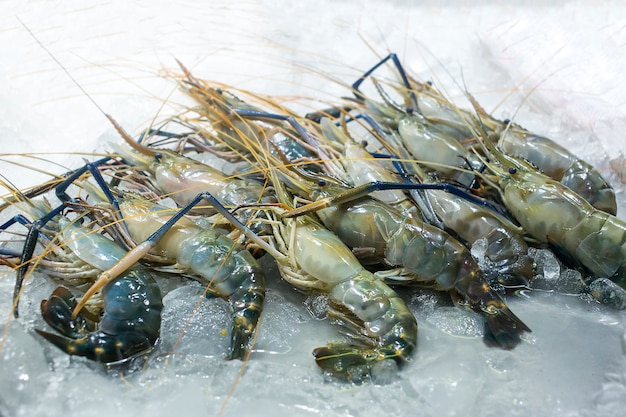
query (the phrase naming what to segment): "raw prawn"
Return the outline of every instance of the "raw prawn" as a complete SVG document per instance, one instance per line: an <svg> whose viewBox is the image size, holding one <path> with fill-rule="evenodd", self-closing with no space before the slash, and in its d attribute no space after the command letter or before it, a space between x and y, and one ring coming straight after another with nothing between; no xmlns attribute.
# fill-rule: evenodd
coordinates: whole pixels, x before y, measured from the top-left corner
<svg viewBox="0 0 626 417"><path fill-rule="evenodd" d="M626 223L618 218L595 208L581 196L562 184L538 172L526 162L509 156L503 153L487 140L480 140L491 161L484 161L500 189L502 200L507 208L528 234L540 241L552 245L558 253L583 266L596 277L609 278L626 289ZM483 138L485 133L477 125L477 134Z"/></svg>
<svg viewBox="0 0 626 417"><path fill-rule="evenodd" d="M125 272L117 280L106 285L102 290L101 301L96 303L95 308L103 313L95 315L95 324L81 315L72 319L71 312L76 303L74 297L67 287L58 287L47 300L42 301L41 309L44 320L60 334L36 329L37 333L56 346L71 355L83 356L95 361L106 363L120 362L150 351L159 340L162 305L160 288L152 276L146 270L132 269ZM107 269L124 257L126 251L101 234L77 225L64 216L57 214L39 226L39 240L44 240L47 249L49 240L57 240L52 244L58 247L46 251L42 258L33 262L40 271L49 274L74 285L81 282L93 282L99 273ZM33 214L42 219L52 213L47 202L28 202L24 203ZM8 221L0 229L4 230L9 225Z"/></svg>
<svg viewBox="0 0 626 417"><path fill-rule="evenodd" d="M230 306L232 317L231 347L226 357L243 359L252 336L257 326L262 310L265 294L265 278L261 268L249 252L231 239L210 228L202 228L183 215L205 198L224 216L247 233L254 235L252 231L238 221L209 193L201 194L189 204L175 214L170 209L152 202L134 193L117 193L117 206L129 235L136 246L130 251L128 256L106 270L88 291L83 299L75 308L75 315L82 307L82 303L104 285L113 280L121 272L150 252L161 263L172 266L172 270L191 274L206 284L219 296L227 300ZM103 194L111 194L109 190L102 192L87 183L83 183L93 194L105 198ZM95 179L100 175L99 171L93 170ZM97 182L104 183L101 177Z"/></svg>

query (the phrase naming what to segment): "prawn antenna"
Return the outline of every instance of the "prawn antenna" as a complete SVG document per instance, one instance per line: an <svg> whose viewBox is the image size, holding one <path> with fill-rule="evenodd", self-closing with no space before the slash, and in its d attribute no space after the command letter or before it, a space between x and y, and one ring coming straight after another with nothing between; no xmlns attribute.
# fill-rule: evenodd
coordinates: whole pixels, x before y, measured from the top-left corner
<svg viewBox="0 0 626 417"><path fill-rule="evenodd" d="M98 104L91 96L73 76L60 60L57 59L52 53L20 18L16 16L17 19L24 28L30 35L40 46L57 64L69 78L84 94L94 105L98 110L110 119L110 117Z"/></svg>

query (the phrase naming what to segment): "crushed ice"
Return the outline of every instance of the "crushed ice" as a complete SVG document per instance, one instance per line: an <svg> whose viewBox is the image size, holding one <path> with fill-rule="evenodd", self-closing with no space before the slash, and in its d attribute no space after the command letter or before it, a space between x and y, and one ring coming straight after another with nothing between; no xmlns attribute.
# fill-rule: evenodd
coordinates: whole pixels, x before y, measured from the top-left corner
<svg viewBox="0 0 626 417"><path fill-rule="evenodd" d="M325 297L303 297L275 278L269 280L268 300L250 362L226 361L222 357L229 340L229 319L224 301L205 297L197 283L168 282L161 343L140 372L114 375L81 359L72 358L44 343L31 330L45 325L37 318L39 301L49 295L54 286L37 276L27 284L21 306L24 316L11 322L3 339L0 373L0 414L4 416L63 416L209 415L336 416L394 415L443 416L550 416L620 417L626 405L624 314L577 297L565 297L557 293L577 294L581 279L574 270L561 270L549 253L538 252L535 258L542 276L535 281L557 294L535 291L522 298L507 296L509 307L533 329L532 335L513 351L488 350L481 341L481 327L473 314L454 308L448 298L430 291L401 291L419 322L418 349L412 361L401 368L396 379L384 363L377 372L380 383L356 387L325 381L310 355L313 348L340 338L325 318ZM318 61L321 54L302 54L293 60L348 79L346 65L364 69L374 56L357 37L338 35L358 21L360 34L384 37L380 51L390 48L403 52L407 43L407 28L398 24L398 16L419 14L420 40L436 53L438 61L434 64L409 44L402 60L416 72L429 72L441 64L451 71L463 66L463 78L482 104L491 101L490 109L499 109L503 89L540 87L529 97L538 113L530 113L523 124L553 135L564 134L571 144L589 150L589 135L569 129L577 124L595 131L602 142L593 152L620 149L610 160L623 159L623 94L614 99L620 83L609 84L613 67L623 68L623 31L610 18L624 11L609 4L596 13L580 3L538 10L487 5L457 11L433 6L411 10L401 2L323 2L314 10L304 3L289 5L249 2L247 11L225 3L210 10L158 1L158 13L145 17L146 8L124 8L112 2L86 7L76 2L52 13L39 2L8 6L2 67L1 130L9 139L3 152L52 151L61 146L86 151L88 135L110 127L89 109L70 84L13 19L18 14L37 32L51 36L50 43L65 61L79 56L74 74L94 89L98 84L109 91L128 92L129 82L110 86L117 76L98 77L95 67L129 57L143 71L133 81L146 78L143 70L169 64L172 51L186 63L210 63L202 69L218 81L243 72L246 81L265 79L268 93L276 93L275 68L286 63L278 41L290 45L289 50L319 51L341 61L338 72ZM125 94L97 94L97 99L127 127L143 126L155 112L144 112ZM592 116L584 113L584 97L563 95L573 90L588 93L609 91L612 105L606 112L596 99ZM561 69L599 68L585 63L597 58L610 70L574 79ZM12 274L0 281L0 314L8 321ZM325 25L303 27L297 13L315 14ZM303 70L286 68L282 74L298 74L287 82L290 95L302 79ZM344 87L331 85L310 90L327 90L335 97L346 94ZM561 61L562 56L578 58L577 51L594 52L594 59ZM82 163L82 156L74 155L60 163L73 167ZM269 37L274 48L263 60L260 53ZM171 89L169 85L157 92L152 88L143 89L164 98ZM611 166L601 154L594 162L606 171ZM537 33L537 17L549 34ZM63 24L68 16L79 16L72 25ZM621 189L620 210L624 213L624 195ZM585 79L592 84L572 89ZM241 85L258 91L257 83ZM549 71L540 71L546 63L554 66ZM538 78L520 87L531 75ZM481 258L479 245L472 254ZM565 27L550 29L556 21ZM558 82L545 89L543 82ZM568 40L572 32L580 42ZM74 108L71 96L81 103ZM216 52L227 49L226 57Z"/></svg>

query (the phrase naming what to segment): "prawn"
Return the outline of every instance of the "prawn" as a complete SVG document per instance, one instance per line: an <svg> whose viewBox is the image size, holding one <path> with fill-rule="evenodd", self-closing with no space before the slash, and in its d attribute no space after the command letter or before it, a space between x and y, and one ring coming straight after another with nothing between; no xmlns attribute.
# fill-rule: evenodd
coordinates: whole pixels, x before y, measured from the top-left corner
<svg viewBox="0 0 626 417"><path fill-rule="evenodd" d="M436 172L442 176L468 186L472 183L474 177L470 174L464 173L458 169L469 165L470 170L481 170L481 161L466 149L458 140L448 134L411 107L404 108L393 101L382 89L378 83L375 84L384 102L378 103L368 99L364 103L367 113L375 120L387 126L396 132L401 144L415 160L419 160L423 165L435 167Z"/></svg>
<svg viewBox="0 0 626 417"><path fill-rule="evenodd" d="M264 185L256 181L227 175L215 168L167 149L155 149L141 144L132 140L120 127L116 126L128 147L113 145L120 156L136 170L149 172L154 179L155 191L162 193L171 198L181 207L186 206L199 192L206 192L212 195L223 205L236 207L242 205L257 203L270 203L274 201L271 196L265 194ZM199 211L203 214L213 214L215 210L210 208ZM250 218L251 213L246 211L240 219Z"/></svg>
<svg viewBox="0 0 626 417"><path fill-rule="evenodd" d="M127 270L118 280L105 286L102 290L100 301L92 302L91 306L102 313L89 315L94 318L95 324L82 315L72 319L71 312L76 303L74 296L66 286L59 286L47 300L41 301L41 312L44 319L58 334L36 329L38 334L68 354L80 356L103 363L123 362L152 350L159 340L161 323L162 299L160 288L149 272L139 269ZM38 241L45 242L47 248L51 246L48 242L58 241L57 247L46 251L42 257L33 262L40 271L74 285L94 281L98 273L109 268L123 258L127 252L105 236L80 226L59 213L60 209L52 210L46 201L35 202L27 201L25 205L31 213L46 220L30 227L38 227ZM25 241L25 252L32 252L28 245L35 246L36 240ZM0 226L0 230L4 230L15 222L15 218ZM15 295L20 293L18 284Z"/></svg>
<svg viewBox="0 0 626 417"><path fill-rule="evenodd" d="M313 353L317 363L323 370L343 379L358 381L370 375L371 369L380 361L392 359L400 363L409 361L416 347L418 327L415 318L398 295L381 280L362 266L352 252L339 237L321 225L310 216L302 216L297 219L275 218L275 236L282 253L289 256L275 256L280 272L284 279L303 291L320 290L329 293L328 314L342 325L351 342L339 342L315 349ZM274 182L280 202L286 206L288 195L280 183ZM279 217L287 212L276 210Z"/></svg>
<svg viewBox="0 0 626 417"><path fill-rule="evenodd" d="M522 158L530 162L549 177L559 182L572 190L582 197L597 209L612 215L617 214L617 206L615 193L611 186L593 166L574 155L566 149L548 138L533 134L518 126L501 122L497 129L501 133L499 143L502 150L508 154L518 158Z"/></svg>
<svg viewBox="0 0 626 417"><path fill-rule="evenodd" d="M250 153L249 144L241 140L242 137L254 137L268 149L270 154L277 157L279 153L311 172L321 172L321 165L332 171L340 168L325 150L321 149L307 137L308 131L296 120L298 116L283 106L268 98L261 98L251 93L240 91L236 94L244 94L278 109L282 114L270 114L246 102L233 93L230 87L226 91L224 86L213 87L212 83L196 78L179 62L185 76L179 80L179 85L198 105L193 110L201 116L191 120L179 121L184 125L192 127L194 131L216 146L226 147L227 150L238 155L249 163L253 163L255 157ZM254 119L256 123L249 123L248 119ZM207 135L208 130L214 135ZM289 123L290 127L284 126Z"/></svg>
<svg viewBox="0 0 626 417"><path fill-rule="evenodd" d="M564 185L538 172L526 162L505 154L489 141L484 139L486 135L477 119L476 128L479 141L489 159L484 161L493 178L482 175L485 179L498 185L502 201L526 232L539 241L550 244L560 254L584 267L596 278L609 278L625 289L626 286L626 223L618 218L595 208L585 199Z"/></svg>
<svg viewBox="0 0 626 417"><path fill-rule="evenodd" d="M74 309L74 316L79 312L90 297L135 262L151 253L151 261L159 262L168 266L167 270L191 274L209 287L229 303L232 320L231 344L227 355L228 359L243 359L248 345L259 321L265 296L265 277L258 263L247 250L228 237L220 234L212 228L201 228L185 215L205 197L225 217L248 234L256 237L252 231L237 220L214 197L207 193L198 196L175 214L169 209L132 192L118 192L116 196L108 189L99 171L92 166L90 170L100 189L87 182L79 184L103 200L115 198L111 203L119 214L134 246L125 257L102 273ZM65 190L76 178L74 174L57 187L57 196L63 201L69 200Z"/></svg>

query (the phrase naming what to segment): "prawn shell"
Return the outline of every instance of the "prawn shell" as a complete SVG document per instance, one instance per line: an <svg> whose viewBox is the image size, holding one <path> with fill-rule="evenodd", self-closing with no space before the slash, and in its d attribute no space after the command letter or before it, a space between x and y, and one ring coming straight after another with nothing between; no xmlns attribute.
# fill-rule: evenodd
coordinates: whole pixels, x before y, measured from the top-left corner
<svg viewBox="0 0 626 417"><path fill-rule="evenodd" d="M386 261L390 264L396 266L402 266L418 275L420 281L436 283L439 289L448 290L456 286L459 275L459 262L468 252L461 244L455 241L446 233L435 227L422 223L406 221L394 234L390 236L385 254Z"/></svg>
<svg viewBox="0 0 626 417"><path fill-rule="evenodd" d="M437 132L427 129L424 124L419 122L415 116L407 116L398 121L398 130L403 143L409 152L416 158L423 161L439 164L437 170L445 176L451 176L455 174L456 170L443 168L443 166L459 167L463 165L464 161L460 156L463 155L468 155L467 150L457 141L439 134Z"/></svg>
<svg viewBox="0 0 626 417"><path fill-rule="evenodd" d="M126 194L127 197L120 201L120 207L129 232L135 241L140 242L144 241L170 219L173 214L172 210L155 204L139 198L133 198L130 194ZM175 258L180 249L182 242L198 233L202 229L188 218L184 217L177 221L152 250L153 253L166 258Z"/></svg>
<svg viewBox="0 0 626 417"><path fill-rule="evenodd" d="M556 245L579 262L597 277L616 278L620 285L625 286L626 280L626 223L615 217L596 209L583 198L563 185L542 175L530 172L513 174L506 179L507 183L504 188L504 197L507 207L528 233L539 240Z"/></svg>
<svg viewBox="0 0 626 417"><path fill-rule="evenodd" d="M549 139L538 135L526 135L522 138L522 133L509 132L499 141L502 150L513 156L524 159L530 162L548 176L559 182L574 191L596 208L613 215L617 212L615 193L610 185L595 168L586 162L577 158L566 149Z"/></svg>
<svg viewBox="0 0 626 417"><path fill-rule="evenodd" d="M360 200L324 209L317 212L322 221L329 229L339 233L339 237L346 245L354 250L359 251L362 255L357 256L360 262L367 265L384 263L385 259L385 252L387 245L386 237L389 233L389 226L390 222L395 224L394 230L401 226L403 220L399 214L395 215L389 210L382 209L381 205L368 199ZM384 224L388 227L380 227Z"/></svg>
<svg viewBox="0 0 626 417"><path fill-rule="evenodd" d="M96 232L87 230L77 226L64 217L61 217L58 222L62 232L61 231L62 240L71 250L76 256L86 263L100 270L106 270L123 258L127 252L109 239Z"/></svg>
<svg viewBox="0 0 626 417"><path fill-rule="evenodd" d="M294 255L298 261L299 266L308 274L326 283L334 285L351 279L363 271L362 267L354 255L348 248L336 235L324 228L320 227L298 227L296 230L296 240L294 250Z"/></svg>

